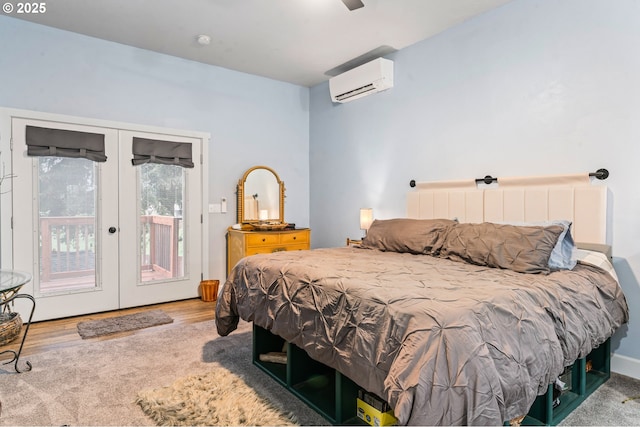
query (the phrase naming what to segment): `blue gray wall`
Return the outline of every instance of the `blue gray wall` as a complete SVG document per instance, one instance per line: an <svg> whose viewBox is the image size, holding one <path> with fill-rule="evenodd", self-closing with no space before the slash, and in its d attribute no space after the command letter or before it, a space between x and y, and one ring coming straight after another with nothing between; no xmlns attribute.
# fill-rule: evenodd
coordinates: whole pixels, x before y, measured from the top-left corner
<svg viewBox="0 0 640 427"><path fill-rule="evenodd" d="M225 242L226 228L236 222L236 184L247 168L257 165L268 165L277 171L287 188L286 219L301 226L309 226L308 116L309 89L302 87L173 57L0 16L0 106L116 121L207 132L212 136L209 146L209 203L220 203L221 196L228 199L228 214L210 214L210 254L209 263L210 277L224 279L226 274L226 255Z"/></svg>
<svg viewBox="0 0 640 427"><path fill-rule="evenodd" d="M314 248L343 245L346 237L360 237L358 214L361 207L373 207L375 218L403 217L410 179L421 181L474 178L486 175L505 176L581 173L606 167L612 175L606 182L612 197L613 232L612 240L615 265L631 308L631 322L618 333L613 345L616 353L640 360L640 288L637 277L640 273L640 199L638 167L640 156L640 2L633 0L545 0L516 0L438 35L388 56L395 64L395 88L345 104L331 104L327 83L311 88L310 144L311 222Z"/></svg>

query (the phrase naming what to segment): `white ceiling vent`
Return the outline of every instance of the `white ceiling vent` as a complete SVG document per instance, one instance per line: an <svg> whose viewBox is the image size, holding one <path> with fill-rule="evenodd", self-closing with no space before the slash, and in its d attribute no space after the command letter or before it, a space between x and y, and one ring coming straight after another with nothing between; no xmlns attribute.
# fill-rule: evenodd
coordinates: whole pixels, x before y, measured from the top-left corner
<svg viewBox="0 0 640 427"><path fill-rule="evenodd" d="M393 61L382 58L378 58L332 78L329 81L330 92L332 101L342 103L354 100L364 96L379 92L393 87Z"/></svg>

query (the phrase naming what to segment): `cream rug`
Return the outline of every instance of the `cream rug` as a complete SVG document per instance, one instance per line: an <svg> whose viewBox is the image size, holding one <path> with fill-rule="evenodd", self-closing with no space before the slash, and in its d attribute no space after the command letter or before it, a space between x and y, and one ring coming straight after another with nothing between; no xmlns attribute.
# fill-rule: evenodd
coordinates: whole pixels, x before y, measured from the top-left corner
<svg viewBox="0 0 640 427"><path fill-rule="evenodd" d="M293 412L301 425L328 425L327 421L285 389L251 362L251 323L240 322L239 329L226 337L217 336L214 320L190 324L178 323L135 331L130 335L101 340L79 340L71 346L58 348L32 355L22 355L20 363L32 362L33 370L17 374L11 365L3 365L0 358L0 400L2 407L0 426L153 426L157 423L144 413L137 401L140 390L155 390L173 384L176 380L190 376L200 376L223 368L241 378L264 399L268 400L286 414Z"/></svg>
<svg viewBox="0 0 640 427"><path fill-rule="evenodd" d="M201 375L195 375L177 380L170 386L139 392L137 402L147 415L159 425L180 426L236 426L253 425L258 426L295 425L296 420L294 414L284 414L267 401L258 395L255 390L247 385L242 378L221 367Z"/></svg>

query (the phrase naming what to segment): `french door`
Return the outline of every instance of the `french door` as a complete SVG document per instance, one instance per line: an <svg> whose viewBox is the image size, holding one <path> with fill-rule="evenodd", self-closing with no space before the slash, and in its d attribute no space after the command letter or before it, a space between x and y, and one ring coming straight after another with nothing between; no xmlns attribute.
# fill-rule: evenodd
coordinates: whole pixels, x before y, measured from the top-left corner
<svg viewBox="0 0 640 427"><path fill-rule="evenodd" d="M196 296L202 270L201 164L198 160L191 169L172 165L149 163L132 166L132 144L135 137L161 142L190 144L195 158L199 160L203 140L196 138L26 118L13 118L11 123L13 146L13 268L32 272L31 292L37 303L34 320L50 319L187 298ZM34 128L104 136L105 162L53 154L37 156L27 155L27 126Z"/></svg>
<svg viewBox="0 0 640 427"><path fill-rule="evenodd" d="M133 131L119 131L119 146L129 148L121 151L120 193L120 217L128 220L121 221L120 238L120 308L181 299L197 296L197 290L202 272L202 198L200 170L200 142L194 138ZM134 138L142 138L148 140L191 144L194 168L190 169L175 165L147 163L135 167L131 165L131 148Z"/></svg>

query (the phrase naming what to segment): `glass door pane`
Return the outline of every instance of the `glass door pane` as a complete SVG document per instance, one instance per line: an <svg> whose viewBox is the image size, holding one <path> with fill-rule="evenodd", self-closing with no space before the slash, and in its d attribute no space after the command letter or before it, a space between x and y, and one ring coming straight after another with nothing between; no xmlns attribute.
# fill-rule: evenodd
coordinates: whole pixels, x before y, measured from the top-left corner
<svg viewBox="0 0 640 427"><path fill-rule="evenodd" d="M39 253L39 284L38 295L46 295L91 290L96 288L96 187L96 164L90 160L58 157L40 157L38 161L38 203L40 248Z"/></svg>
<svg viewBox="0 0 640 427"><path fill-rule="evenodd" d="M139 180L138 185L140 197L140 225L139 229L140 249L140 261L139 282L165 281L169 279L177 279L185 277L185 239L183 214L185 187L185 175L184 168L177 166L147 163L139 166Z"/></svg>

